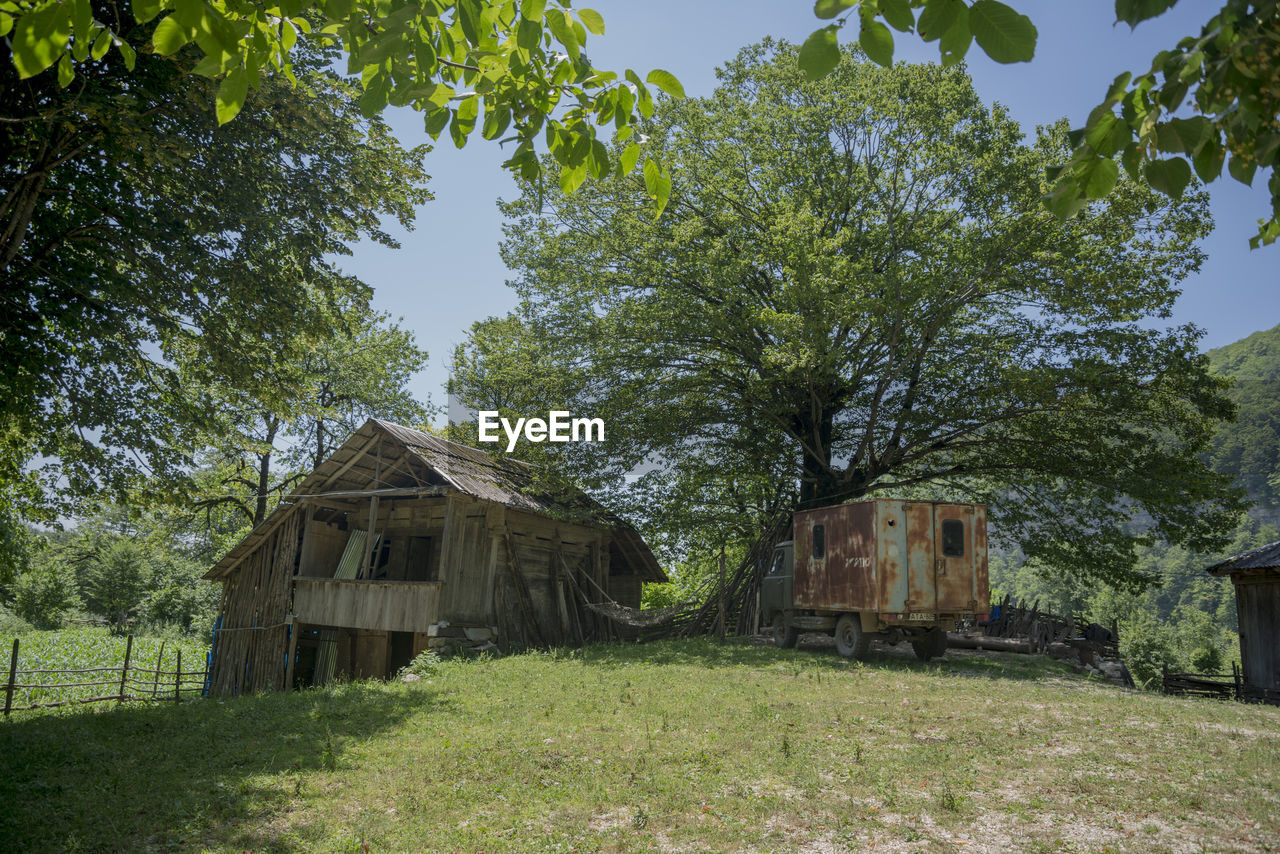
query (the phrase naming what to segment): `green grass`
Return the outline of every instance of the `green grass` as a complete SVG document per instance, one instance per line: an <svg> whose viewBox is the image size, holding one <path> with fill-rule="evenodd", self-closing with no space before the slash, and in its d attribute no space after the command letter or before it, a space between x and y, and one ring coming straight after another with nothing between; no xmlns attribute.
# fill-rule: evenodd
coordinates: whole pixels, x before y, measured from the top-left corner
<svg viewBox="0 0 1280 854"><path fill-rule="evenodd" d="M925 665L905 651L879 652L862 665L845 662L828 649L781 650L694 640L440 663L421 683L361 683L324 690L172 705L134 705L95 714L26 717L0 726L0 851L62 851L714 851L1060 851L1272 850L1280 836L1280 709L1142 694L1087 679L1046 658L1011 655L957 655Z"/></svg>
<svg viewBox="0 0 1280 854"><path fill-rule="evenodd" d="M31 630L15 635L0 635L0 680L7 679L13 640L19 640L18 671L37 669L68 670L107 667L119 668L124 662L126 637L113 635L103 627L82 626L54 631ZM129 689L134 693L149 692L154 676L133 673L133 668L156 669L173 671L176 667L178 649L182 651L183 672L204 670L207 645L190 639L135 637L132 650L130 679L148 684L133 684ZM118 693L119 673L100 672L81 674L19 674L17 683L36 684L91 682L118 680L115 686L21 689L15 692L13 703L14 707L107 695ZM86 707L77 705L66 708L77 713ZM48 714L47 709L24 714ZM163 658L159 658L163 642Z"/></svg>

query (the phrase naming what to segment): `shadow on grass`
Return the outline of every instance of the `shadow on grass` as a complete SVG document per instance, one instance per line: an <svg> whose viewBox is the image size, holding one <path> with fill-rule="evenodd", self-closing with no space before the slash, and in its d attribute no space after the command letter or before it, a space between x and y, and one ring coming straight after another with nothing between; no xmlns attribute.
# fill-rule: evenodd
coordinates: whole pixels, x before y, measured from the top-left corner
<svg viewBox="0 0 1280 854"><path fill-rule="evenodd" d="M43 852L169 850L203 847L204 842L234 844L237 825L265 820L288 804L307 772L339 768L346 744L360 742L417 714L447 709L451 702L428 689L360 683L324 690L161 705L130 705L107 711L25 717L0 723L0 805L0 851Z"/></svg>
<svg viewBox="0 0 1280 854"><path fill-rule="evenodd" d="M624 666L637 664L680 665L704 668L772 668L794 666L844 673L851 669L912 672L996 679L1038 680L1048 678L1084 679L1065 663L1044 656L988 651L950 650L945 657L928 662L917 660L910 645L904 642L893 647L876 641L865 660L854 662L837 655L830 635L805 634L796 649L780 649L758 637L731 638L722 643L710 638L699 638L657 641L641 644L599 644L586 647L579 653L584 664L604 666Z"/></svg>

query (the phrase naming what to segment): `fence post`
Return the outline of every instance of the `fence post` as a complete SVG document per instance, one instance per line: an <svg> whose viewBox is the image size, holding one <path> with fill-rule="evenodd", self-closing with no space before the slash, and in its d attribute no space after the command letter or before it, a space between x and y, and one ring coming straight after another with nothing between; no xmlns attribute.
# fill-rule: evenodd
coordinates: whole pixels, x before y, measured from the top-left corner
<svg viewBox="0 0 1280 854"><path fill-rule="evenodd" d="M158 696L158 686L160 671L162 663L164 650L166 641L162 640L159 653L157 660L153 681L153 700Z"/></svg>
<svg viewBox="0 0 1280 854"><path fill-rule="evenodd" d="M293 690L294 675L299 623L295 615L290 615L288 627L289 636L284 688L286 692Z"/></svg>
<svg viewBox="0 0 1280 854"><path fill-rule="evenodd" d="M16 670L19 648L19 641L16 637L13 642L11 658L10 670L6 686L6 692L4 710L4 716L9 716L12 706L12 701L16 679Z"/></svg>
<svg viewBox="0 0 1280 854"><path fill-rule="evenodd" d="M180 646L177 652L177 662L175 675L174 696L175 703L180 702L181 679L182 671L182 663L181 659L182 653Z"/></svg>
<svg viewBox="0 0 1280 854"><path fill-rule="evenodd" d="M125 693L126 687L127 672L130 664L132 644L133 640L132 634L128 634L127 638L125 656L120 683L119 694L117 698L118 703L123 701L126 697Z"/></svg>

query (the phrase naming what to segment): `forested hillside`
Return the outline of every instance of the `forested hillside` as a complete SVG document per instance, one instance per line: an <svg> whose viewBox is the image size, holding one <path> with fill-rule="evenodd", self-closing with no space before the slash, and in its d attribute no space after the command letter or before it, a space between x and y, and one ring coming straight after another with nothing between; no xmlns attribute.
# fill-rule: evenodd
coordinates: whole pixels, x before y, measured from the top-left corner
<svg viewBox="0 0 1280 854"><path fill-rule="evenodd" d="M1232 377L1234 382L1227 394L1238 407L1237 421L1220 429L1213 440L1209 461L1215 470L1236 475L1239 483L1263 509L1273 511L1280 503L1280 325L1271 329L1257 332L1239 341L1208 352L1209 363L1215 372Z"/></svg>
<svg viewBox="0 0 1280 854"><path fill-rule="evenodd" d="M1246 490L1252 505L1247 516L1242 517L1229 546L1217 553L1202 553L1162 543L1140 547L1137 572L1161 578L1161 583L1139 596L1089 588L1062 577L1048 577L1023 561L1019 553L993 555L991 565L993 587L1026 601L1040 600L1043 607L1059 612L1086 612L1102 622L1117 620L1130 640L1128 653L1152 674L1161 664L1203 670L1226 669L1238 656L1237 622L1234 594L1230 581L1206 575L1205 568L1224 558L1280 539L1277 516L1280 505L1280 329L1280 325L1206 353L1212 370L1233 380L1226 394L1238 407L1237 421L1220 425L1205 457L1215 471L1233 476L1239 486Z"/></svg>

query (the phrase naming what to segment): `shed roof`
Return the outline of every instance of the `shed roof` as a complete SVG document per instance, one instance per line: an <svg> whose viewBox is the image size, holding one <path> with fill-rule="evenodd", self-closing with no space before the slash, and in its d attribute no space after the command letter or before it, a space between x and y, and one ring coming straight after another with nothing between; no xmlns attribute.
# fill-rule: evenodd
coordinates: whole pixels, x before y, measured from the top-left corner
<svg viewBox="0 0 1280 854"><path fill-rule="evenodd" d="M602 507L581 490L568 484L556 484L539 469L509 457L493 457L480 450L380 419L369 419L309 475L258 525L206 574L206 578L221 578L249 555L291 511L308 499L354 490L387 489L398 493L441 494L452 491L519 510L613 529L621 552L645 580L666 581L666 577L646 543L629 523Z"/></svg>
<svg viewBox="0 0 1280 854"><path fill-rule="evenodd" d="M1252 570L1280 569L1280 540L1235 556L1207 568L1210 574L1219 575Z"/></svg>

